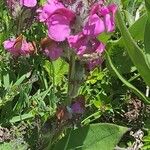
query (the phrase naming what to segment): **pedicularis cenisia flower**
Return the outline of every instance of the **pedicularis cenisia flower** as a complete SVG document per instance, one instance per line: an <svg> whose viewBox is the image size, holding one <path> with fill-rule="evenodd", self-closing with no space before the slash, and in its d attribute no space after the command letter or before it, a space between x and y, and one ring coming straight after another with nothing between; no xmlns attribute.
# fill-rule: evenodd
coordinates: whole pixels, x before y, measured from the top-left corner
<svg viewBox="0 0 150 150"><path fill-rule="evenodd" d="M103 0L48 0L45 4L36 11L38 15L39 21L44 23L47 27L48 31L48 37L42 40L41 46L44 52L51 60L55 60L64 54L65 50L69 48L74 51L78 58L82 60L87 57L97 54L99 56L95 58L88 59L87 64L90 70L95 68L97 65L102 63L102 59L100 57L103 52L104 52L105 48L105 44L98 40L97 37L103 33L113 32L115 28L115 24L114 19L117 8L118 7L114 4L105 5L107 3ZM34 7L38 4L36 0L9 0L8 6L12 3L18 2L21 7L31 8L29 7ZM5 47L7 47L6 45L5 43Z"/></svg>
<svg viewBox="0 0 150 150"><path fill-rule="evenodd" d="M104 0L98 0L100 1L94 0L49 0L45 3L43 7L39 8L37 11L39 14L39 18L40 22L44 22L47 27L48 31L48 34L49 38L58 43L58 45L55 44L54 45L55 48L53 49L54 53L53 54L52 52L52 48L47 49L47 53L44 49L44 52L53 60L55 60L51 58L53 57L55 52L58 57L58 46L59 44L60 46L62 42L68 43L69 47L73 49L77 56L82 59L85 55L89 54L89 55L94 53L101 54L102 54L105 49L105 45L97 39L97 36L101 34L102 33L107 32L105 33L113 32L115 28L114 18L117 8L115 4L110 4L106 7ZM93 69L97 65L102 63L102 59L101 58L97 58L94 60L90 60L88 65L89 69Z"/></svg>

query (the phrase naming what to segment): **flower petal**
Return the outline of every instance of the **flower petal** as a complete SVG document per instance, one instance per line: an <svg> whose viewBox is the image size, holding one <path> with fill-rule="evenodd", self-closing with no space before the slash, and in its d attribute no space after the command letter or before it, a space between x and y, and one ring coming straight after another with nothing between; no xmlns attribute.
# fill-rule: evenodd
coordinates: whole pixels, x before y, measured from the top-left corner
<svg viewBox="0 0 150 150"><path fill-rule="evenodd" d="M83 29L83 33L86 35L96 36L103 32L104 32L105 28L105 26L103 21L97 14L93 14L95 15L90 16L88 21L84 27Z"/></svg>
<svg viewBox="0 0 150 150"><path fill-rule="evenodd" d="M20 0L20 4L25 6L28 7L35 7L37 3L37 0Z"/></svg>
<svg viewBox="0 0 150 150"><path fill-rule="evenodd" d="M99 45L97 47L96 52L101 54L102 53L103 53L105 49L105 45L101 42L99 42Z"/></svg>
<svg viewBox="0 0 150 150"><path fill-rule="evenodd" d="M58 14L55 14L53 15L49 18L47 22L48 28L48 34L50 38L56 41L64 41L70 34L70 23L68 19L69 18L67 18L62 15Z"/></svg>
<svg viewBox="0 0 150 150"><path fill-rule="evenodd" d="M49 0L48 3L46 3L43 7L38 9L37 11L39 14L39 20L42 22L46 21L56 10L61 8L65 8L63 4L54 0Z"/></svg>
<svg viewBox="0 0 150 150"><path fill-rule="evenodd" d="M68 38L68 42L71 48L74 48L76 53L79 55L83 55L86 51L87 47L87 43L88 41L86 37L86 36L81 33L78 34L73 36L69 36Z"/></svg>
<svg viewBox="0 0 150 150"><path fill-rule="evenodd" d="M75 13L72 11L66 8L61 8L59 9L58 9L54 12L57 14L59 14L65 16L68 20L70 22L74 20L75 18Z"/></svg>
<svg viewBox="0 0 150 150"><path fill-rule="evenodd" d="M10 49L14 46L15 42L15 39L12 39L8 40L4 41L3 45L4 43L4 48L8 50L9 49Z"/></svg>
<svg viewBox="0 0 150 150"><path fill-rule="evenodd" d="M22 43L20 53L21 55L25 55L30 53L30 47L28 46L30 46L29 42L28 44L26 40L23 40Z"/></svg>
<svg viewBox="0 0 150 150"><path fill-rule="evenodd" d="M115 28L114 20L110 14L106 14L108 15L104 15L106 16L104 17L106 30L108 32L113 32Z"/></svg>

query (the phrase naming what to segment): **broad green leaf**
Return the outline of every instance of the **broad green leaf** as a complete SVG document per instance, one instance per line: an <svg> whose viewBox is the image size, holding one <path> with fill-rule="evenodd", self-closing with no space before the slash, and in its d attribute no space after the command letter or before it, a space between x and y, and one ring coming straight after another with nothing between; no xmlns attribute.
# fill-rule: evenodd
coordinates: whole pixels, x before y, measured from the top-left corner
<svg viewBox="0 0 150 150"><path fill-rule="evenodd" d="M129 88L138 96L142 99L140 100L144 100L142 101L148 104L150 104L150 99L148 98L140 91L125 79L117 70L113 64L108 54L109 53L106 53L107 57L107 60L110 66L120 80Z"/></svg>
<svg viewBox="0 0 150 150"><path fill-rule="evenodd" d="M96 123L98 124L93 124L86 126L80 128L75 130L70 130L68 134L61 140L57 143L54 149L55 150L113 150L125 132L128 131L128 128L111 124L103 123Z"/></svg>
<svg viewBox="0 0 150 150"><path fill-rule="evenodd" d="M146 23L145 30L144 39L145 53L145 57L147 64L149 67L150 69L150 15L149 15Z"/></svg>

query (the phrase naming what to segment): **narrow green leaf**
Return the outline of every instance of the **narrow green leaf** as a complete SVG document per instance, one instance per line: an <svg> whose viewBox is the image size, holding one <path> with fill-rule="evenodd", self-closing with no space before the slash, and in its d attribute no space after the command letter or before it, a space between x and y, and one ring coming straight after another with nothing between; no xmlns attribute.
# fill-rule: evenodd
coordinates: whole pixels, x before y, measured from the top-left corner
<svg viewBox="0 0 150 150"><path fill-rule="evenodd" d="M28 114L24 114L19 116L15 116L11 119L9 121L10 123L14 123L24 120L30 119L35 117L35 115L30 113L26 113ZM43 116L43 113L40 113L41 116Z"/></svg>
<svg viewBox="0 0 150 150"><path fill-rule="evenodd" d="M18 86L19 85L26 79L31 75L31 72L29 72L25 74L20 77L14 84L14 86Z"/></svg>
<svg viewBox="0 0 150 150"><path fill-rule="evenodd" d="M4 75L3 78L4 86L6 90L10 85L9 74L8 73Z"/></svg>
<svg viewBox="0 0 150 150"><path fill-rule="evenodd" d="M10 123L14 123L24 120L29 119L34 117L34 115L29 113L28 114L24 114L19 116L15 116L10 120L9 121Z"/></svg>

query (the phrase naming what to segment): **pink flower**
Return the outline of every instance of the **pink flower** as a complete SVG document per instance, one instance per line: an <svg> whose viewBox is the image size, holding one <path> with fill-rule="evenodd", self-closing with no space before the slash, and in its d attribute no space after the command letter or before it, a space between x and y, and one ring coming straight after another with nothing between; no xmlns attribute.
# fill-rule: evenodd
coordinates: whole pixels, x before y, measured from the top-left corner
<svg viewBox="0 0 150 150"><path fill-rule="evenodd" d="M37 3L37 0L20 0L20 4L27 7L35 7Z"/></svg>
<svg viewBox="0 0 150 150"><path fill-rule="evenodd" d="M104 21L96 14L92 14L94 15L89 16L88 22L86 24L83 29L83 33L86 35L87 35L94 36L92 35L96 36L105 31L105 26Z"/></svg>
<svg viewBox="0 0 150 150"><path fill-rule="evenodd" d="M88 18L88 20L85 25L83 29L83 32L85 35L96 36L103 32L113 32L115 28L115 21L114 21L116 10L117 12L117 6L114 4L113 4L106 6L102 6L102 4L96 3L91 9L90 14Z"/></svg>
<svg viewBox="0 0 150 150"><path fill-rule="evenodd" d="M55 60L59 58L60 57L62 53L62 49L58 47L58 44L54 41L48 38L44 38L41 42L41 45L44 52L46 56L50 58L51 60Z"/></svg>
<svg viewBox="0 0 150 150"><path fill-rule="evenodd" d="M35 49L32 43L29 42L28 44L27 42L23 36L21 34L16 40L15 38L4 41L4 48L13 55L15 56L24 55L31 54Z"/></svg>
<svg viewBox="0 0 150 150"><path fill-rule="evenodd" d="M75 17L75 13L67 8L61 3L56 0L48 0L48 3L47 3L41 8L36 11L39 13L39 18L41 22L45 22L48 28L48 36L55 41L63 41L69 36L71 31L70 27L72 22L74 21Z"/></svg>
<svg viewBox="0 0 150 150"><path fill-rule="evenodd" d="M37 11L39 14L39 18L40 22L45 22L55 11L59 9L64 8L64 5L56 0L48 0L48 1L43 7L38 9Z"/></svg>
<svg viewBox="0 0 150 150"><path fill-rule="evenodd" d="M91 37L86 35L85 36L82 32L78 34L73 36L74 35L69 36L68 38L68 42L71 48L74 48L76 53L78 54L76 55L83 56L84 54L99 53L101 54L104 51L105 47L103 43L99 42L95 37Z"/></svg>

